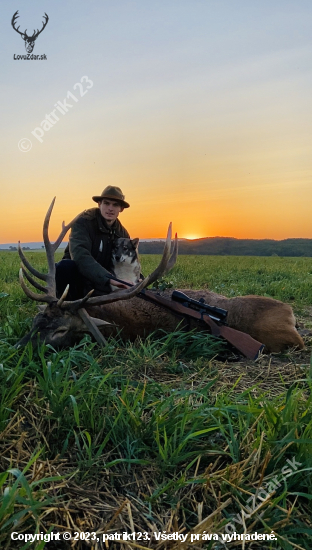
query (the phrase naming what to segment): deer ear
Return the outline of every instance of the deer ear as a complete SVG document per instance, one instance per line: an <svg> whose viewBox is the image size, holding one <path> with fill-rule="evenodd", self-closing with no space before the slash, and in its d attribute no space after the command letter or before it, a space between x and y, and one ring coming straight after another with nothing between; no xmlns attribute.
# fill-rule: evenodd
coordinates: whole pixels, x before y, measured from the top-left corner
<svg viewBox="0 0 312 550"><path fill-rule="evenodd" d="M139 243L139 238L134 238L136 239L132 239L131 241L134 247L137 248L137 247Z"/></svg>
<svg viewBox="0 0 312 550"><path fill-rule="evenodd" d="M38 309L40 313L43 313L45 310L47 306L43 304L41 304L37 306Z"/></svg>

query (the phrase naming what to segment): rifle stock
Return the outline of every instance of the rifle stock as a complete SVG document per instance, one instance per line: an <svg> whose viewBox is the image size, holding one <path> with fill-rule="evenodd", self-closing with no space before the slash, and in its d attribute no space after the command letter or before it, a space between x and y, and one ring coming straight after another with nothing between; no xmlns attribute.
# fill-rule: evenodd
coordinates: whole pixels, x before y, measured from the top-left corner
<svg viewBox="0 0 312 550"><path fill-rule="evenodd" d="M231 344L246 357L250 359L254 360L258 358L259 354L263 349L264 345L254 339L249 335L240 331L231 328L227 326L219 326L210 319L208 315L203 315L203 321L209 325L211 329L211 333L216 336L219 335L223 337L227 341ZM212 325L216 326L219 333L220 334L216 334Z"/></svg>
<svg viewBox="0 0 312 550"><path fill-rule="evenodd" d="M154 295L152 291L145 290L143 294L155 303L158 303L182 315L191 317L198 320L202 320L210 327L212 335L219 337L222 337L231 344L247 358L253 360L257 359L258 355L264 347L264 345L251 337L252 336L227 326L219 325L210 318L208 314L202 314L177 302L172 302L169 300L158 295Z"/></svg>

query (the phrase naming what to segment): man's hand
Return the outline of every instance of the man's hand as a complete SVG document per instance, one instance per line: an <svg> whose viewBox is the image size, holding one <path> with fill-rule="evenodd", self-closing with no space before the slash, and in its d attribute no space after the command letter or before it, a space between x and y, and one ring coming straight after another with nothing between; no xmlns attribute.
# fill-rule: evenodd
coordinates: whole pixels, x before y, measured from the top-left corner
<svg viewBox="0 0 312 550"><path fill-rule="evenodd" d="M129 288L128 285L126 285L117 281L116 281L112 279L110 279L110 284L117 287L122 289L126 289ZM133 286L132 283L128 283L132 286Z"/></svg>

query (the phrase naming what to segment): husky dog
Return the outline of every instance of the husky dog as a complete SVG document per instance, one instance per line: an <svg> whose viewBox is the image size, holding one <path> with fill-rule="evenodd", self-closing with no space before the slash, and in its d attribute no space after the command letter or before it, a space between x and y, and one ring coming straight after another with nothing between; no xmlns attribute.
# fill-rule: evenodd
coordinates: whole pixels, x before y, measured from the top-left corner
<svg viewBox="0 0 312 550"><path fill-rule="evenodd" d="M113 273L118 279L126 281L130 283L135 284L140 281L141 267L138 255L138 248L139 238L132 239L128 238L118 238L113 246L112 255ZM111 290L115 291L119 289L115 286L111 285Z"/></svg>

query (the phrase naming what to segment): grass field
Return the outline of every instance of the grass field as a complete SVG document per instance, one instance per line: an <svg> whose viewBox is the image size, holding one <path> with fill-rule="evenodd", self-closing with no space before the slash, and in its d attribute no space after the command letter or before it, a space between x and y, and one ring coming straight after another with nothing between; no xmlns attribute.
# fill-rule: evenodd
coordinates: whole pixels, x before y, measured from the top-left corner
<svg viewBox="0 0 312 550"><path fill-rule="evenodd" d="M262 357L256 362L240 359L209 335L179 333L126 344L112 339L103 350L87 336L76 348L60 351L47 347L16 349L14 345L28 330L37 307L23 293L18 284L19 259L15 252L1 252L0 257L0 480L0 547L6 549L18 548L51 549L121 549L152 547L158 550L240 548L245 549L310 549L312 545L312 391L311 338L306 336L306 350ZM183 256L168 278L176 288L207 288L229 296L256 294L274 297L292 305L301 323L310 329L312 258L279 258ZM27 543L10 539L10 533L48 533L52 532L79 533L72 542ZM102 533L144 533L136 540L102 542ZM234 532L241 534L272 534L277 540L240 541L232 537ZM188 534L186 541L156 539L153 533L173 533ZM143 272L148 273L157 265L158 256L142 256ZM28 252L27 256L37 268L45 266L45 254ZM80 532L95 532L99 541L81 540ZM218 534L219 540L210 540L207 535ZM221 535L233 538L224 542Z"/></svg>

